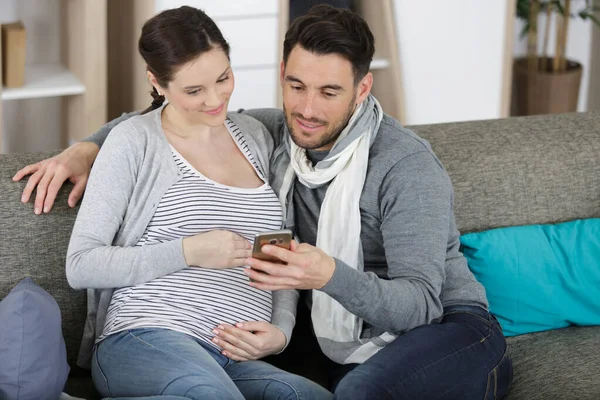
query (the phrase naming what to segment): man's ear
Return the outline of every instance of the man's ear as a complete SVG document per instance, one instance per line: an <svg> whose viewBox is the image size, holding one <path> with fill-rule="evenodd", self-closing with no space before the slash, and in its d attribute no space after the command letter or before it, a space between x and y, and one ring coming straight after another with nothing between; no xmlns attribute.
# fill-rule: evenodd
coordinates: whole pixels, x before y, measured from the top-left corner
<svg viewBox="0 0 600 400"><path fill-rule="evenodd" d="M370 94L373 83L373 76L371 72L368 72L361 80L358 85L356 104L362 103L366 98Z"/></svg>
<svg viewBox="0 0 600 400"><path fill-rule="evenodd" d="M283 60L282 60L280 64L280 84L283 89L284 84L285 70L285 64Z"/></svg>

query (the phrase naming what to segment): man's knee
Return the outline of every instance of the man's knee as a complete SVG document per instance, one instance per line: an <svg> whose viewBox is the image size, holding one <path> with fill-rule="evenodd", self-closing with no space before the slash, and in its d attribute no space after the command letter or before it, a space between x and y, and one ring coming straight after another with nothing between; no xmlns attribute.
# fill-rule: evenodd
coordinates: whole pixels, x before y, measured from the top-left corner
<svg viewBox="0 0 600 400"><path fill-rule="evenodd" d="M297 375L289 374L285 374L284 376L270 377L267 382L263 384L263 392L269 399L286 400L298 400L302 399L321 400L332 400L334 395L321 386L307 379ZM244 385L247 390L247 385Z"/></svg>
<svg viewBox="0 0 600 400"><path fill-rule="evenodd" d="M368 375L355 370L349 373L339 382L334 391L334 398L340 400L360 400L383 399L389 399L396 398L390 395L388 388L383 387L381 382L369 375Z"/></svg>

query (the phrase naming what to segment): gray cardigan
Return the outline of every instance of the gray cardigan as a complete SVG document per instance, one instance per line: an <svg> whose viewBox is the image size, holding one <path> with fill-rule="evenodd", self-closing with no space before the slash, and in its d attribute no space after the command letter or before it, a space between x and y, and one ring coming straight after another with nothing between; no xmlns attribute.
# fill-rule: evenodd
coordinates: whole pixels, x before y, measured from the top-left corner
<svg viewBox="0 0 600 400"><path fill-rule="evenodd" d="M68 250L66 266L67 279L72 287L78 289L88 289L88 314L78 360L80 367L89 368L95 339L101 334L114 289L143 283L188 267L184 258L181 239L150 246L135 247L144 232L166 190L180 178L180 172L173 161L170 148L161 126L162 107L152 112L128 119L115 127L104 143L93 166L84 197L73 230ZM263 175L268 176L269 159L273 149L272 137L261 123L251 117L239 114L230 114L229 118L239 127ZM298 295L296 291L278 291L273 293L273 308L272 323L283 331L289 344L294 324Z"/></svg>

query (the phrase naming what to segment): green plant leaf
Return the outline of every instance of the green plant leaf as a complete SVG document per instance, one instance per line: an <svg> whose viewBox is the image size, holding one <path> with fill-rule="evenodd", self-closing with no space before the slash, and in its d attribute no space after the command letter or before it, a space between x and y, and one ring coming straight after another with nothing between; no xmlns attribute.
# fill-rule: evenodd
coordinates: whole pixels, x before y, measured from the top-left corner
<svg viewBox="0 0 600 400"><path fill-rule="evenodd" d="M553 5L554 4L556 9L559 14L564 16L565 12L564 8L561 2L562 1L553 1Z"/></svg>
<svg viewBox="0 0 600 400"><path fill-rule="evenodd" d="M516 14L518 18L527 21L529 20L529 16L530 0L518 0L517 3Z"/></svg>
<svg viewBox="0 0 600 400"><path fill-rule="evenodd" d="M529 22L526 22L522 29L520 33L520 37L522 38L526 37L529 30L530 25Z"/></svg>
<svg viewBox="0 0 600 400"><path fill-rule="evenodd" d="M595 16L591 14L588 14L588 18L592 20L599 28L600 26L600 19L599 19Z"/></svg>

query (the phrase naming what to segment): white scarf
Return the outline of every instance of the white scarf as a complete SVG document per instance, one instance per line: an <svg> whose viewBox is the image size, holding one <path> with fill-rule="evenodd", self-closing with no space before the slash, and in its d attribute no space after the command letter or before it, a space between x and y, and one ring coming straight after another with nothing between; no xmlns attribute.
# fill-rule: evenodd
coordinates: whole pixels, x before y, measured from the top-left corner
<svg viewBox="0 0 600 400"><path fill-rule="evenodd" d="M364 266L362 246L360 238L361 228L361 217L359 204L367 171L370 146L378 131L383 115L382 108L373 96L369 96L354 112L347 125L336 141L323 167L314 167L306 155L306 150L299 147L290 139L289 147L290 161L285 173L279 193L286 214L288 197L296 176L302 184L310 188L316 188L331 181L320 209L316 246L329 255L342 261L352 268L362 271ZM383 347L370 342L362 344L360 337L363 320L347 310L338 302L320 290L313 290L311 317L316 336L321 339L344 343L353 342L360 342L349 357L340 358L338 354L326 354L338 363L361 363ZM387 344L392 341L396 336L387 333L379 337ZM340 150L339 143L344 143L344 148Z"/></svg>

